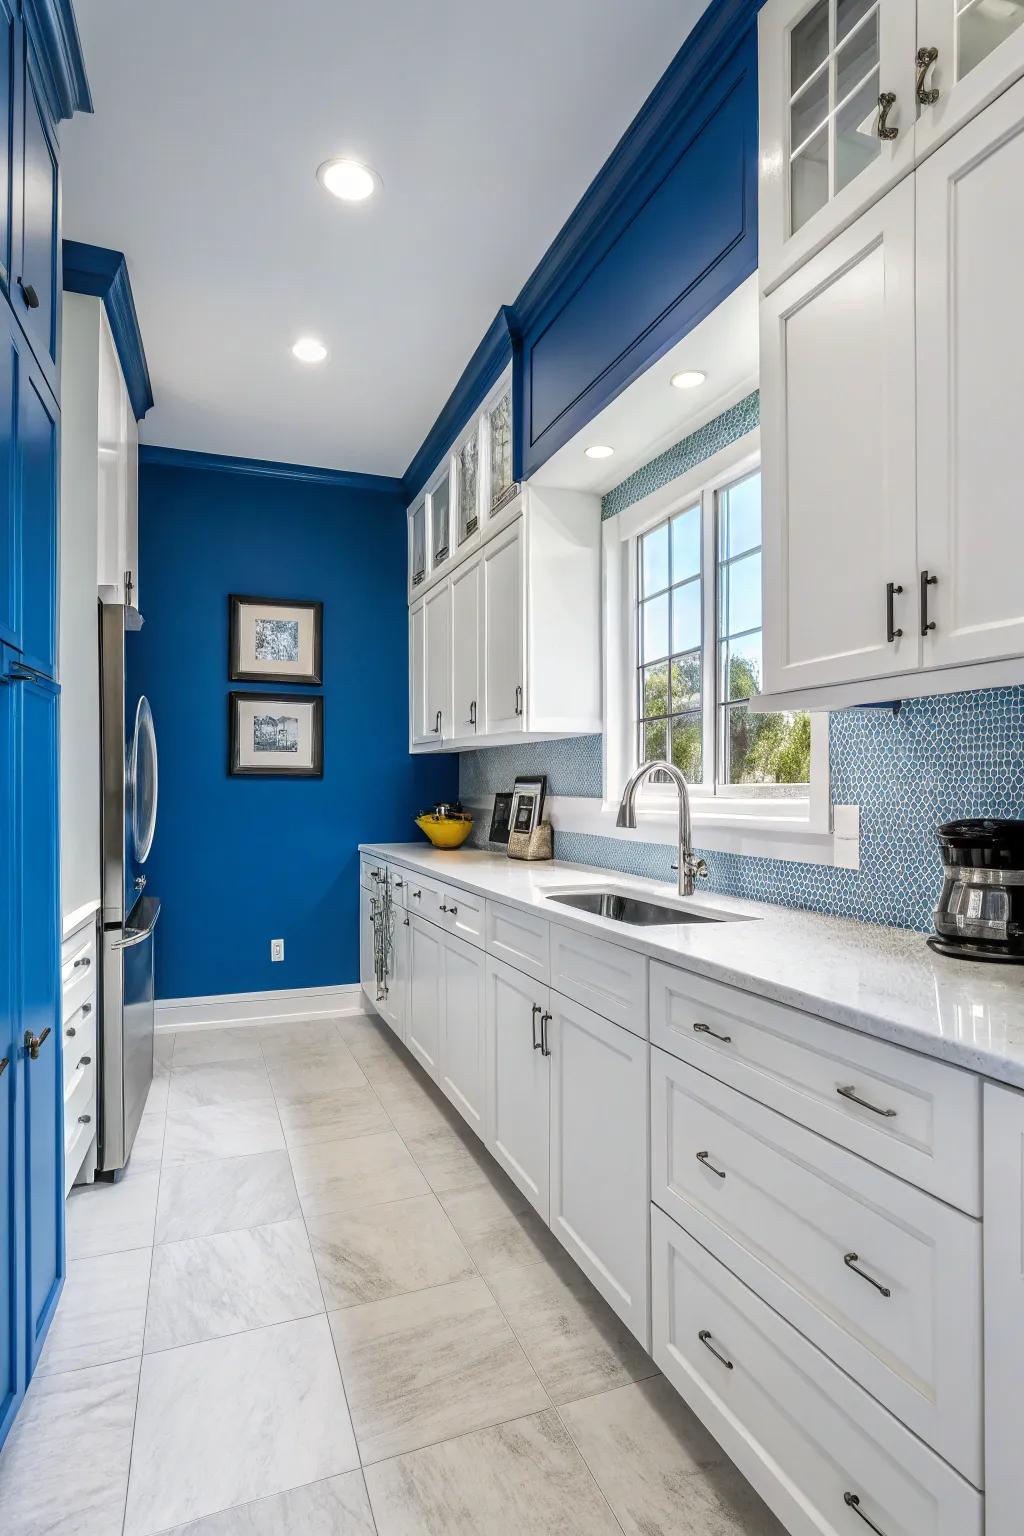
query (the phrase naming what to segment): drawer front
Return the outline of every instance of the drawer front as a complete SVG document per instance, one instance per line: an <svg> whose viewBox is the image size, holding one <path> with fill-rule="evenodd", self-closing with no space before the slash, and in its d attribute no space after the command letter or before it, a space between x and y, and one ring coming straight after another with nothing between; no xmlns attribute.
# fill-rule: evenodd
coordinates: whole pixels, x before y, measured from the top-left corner
<svg viewBox="0 0 1024 1536"><path fill-rule="evenodd" d="M648 963L646 957L614 944L557 924L550 924L550 984L552 988L642 1038L648 1036L647 977Z"/></svg>
<svg viewBox="0 0 1024 1536"><path fill-rule="evenodd" d="M443 925L444 915L440 910L444 897L444 887L437 881L426 879L414 871L402 877L408 881L404 891L407 910L435 924Z"/></svg>
<svg viewBox="0 0 1024 1536"><path fill-rule="evenodd" d="M984 1500L977 1492L660 1210L652 1209L653 1353L656 1363L794 1536L868 1536L872 1528L889 1536L982 1536Z"/></svg>
<svg viewBox="0 0 1024 1536"><path fill-rule="evenodd" d="M62 1011L65 1019L75 1011L84 999L95 994L97 982L96 941L94 928L90 926L71 936L62 946Z"/></svg>
<svg viewBox="0 0 1024 1536"><path fill-rule="evenodd" d="M375 892L380 881L384 876L386 866L380 861L362 856L360 860L360 882L363 887Z"/></svg>
<svg viewBox="0 0 1024 1536"><path fill-rule="evenodd" d="M549 922L544 918L491 901L486 901L486 947L489 954L546 983L549 977Z"/></svg>
<svg viewBox="0 0 1024 1536"><path fill-rule="evenodd" d="M651 1038L656 1045L967 1212L980 1216L981 1081L974 1074L716 982L653 961L651 967Z"/></svg>
<svg viewBox="0 0 1024 1536"><path fill-rule="evenodd" d="M447 931L479 948L484 948L485 904L484 898L453 888L446 888L443 893L440 908L441 919Z"/></svg>
<svg viewBox="0 0 1024 1536"><path fill-rule="evenodd" d="M62 1045L65 1077L82 1053L95 1054L97 1041L97 1010L95 993L81 1002L77 1009L69 1015L65 1014L62 1025Z"/></svg>
<svg viewBox="0 0 1024 1536"><path fill-rule="evenodd" d="M981 1226L971 1219L657 1049L652 1049L652 1199L977 1486L981 1485Z"/></svg>
<svg viewBox="0 0 1024 1536"><path fill-rule="evenodd" d="M408 870L403 868L389 865L386 870L386 876L390 885L393 904L396 908L405 910L407 906L407 900L411 876Z"/></svg>
<svg viewBox="0 0 1024 1536"><path fill-rule="evenodd" d="M94 1123L96 1103L96 1065L93 1053L77 1053L65 1058L64 1103L65 1144L69 1143L80 1122L80 1115L89 1114L90 1123Z"/></svg>
<svg viewBox="0 0 1024 1536"><path fill-rule="evenodd" d="M79 1175L88 1150L96 1133L95 1120L88 1122L76 1121L69 1138L66 1132L65 1143L65 1186L64 1193L66 1198Z"/></svg>

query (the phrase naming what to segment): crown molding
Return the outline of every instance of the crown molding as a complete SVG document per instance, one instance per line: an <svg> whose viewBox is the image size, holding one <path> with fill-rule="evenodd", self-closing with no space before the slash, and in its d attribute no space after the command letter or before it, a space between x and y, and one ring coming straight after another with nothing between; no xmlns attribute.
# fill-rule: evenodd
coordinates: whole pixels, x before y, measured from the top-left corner
<svg viewBox="0 0 1024 1536"><path fill-rule="evenodd" d="M214 454L150 444L139 444L139 465L230 473L266 479L286 480L392 496L402 496L404 483L396 478L343 470Z"/></svg>
<svg viewBox="0 0 1024 1536"><path fill-rule="evenodd" d="M23 13L34 48L47 103L55 122L70 118L77 112L92 112L94 108L86 73L83 52L71 0L23 0Z"/></svg>
<svg viewBox="0 0 1024 1536"><path fill-rule="evenodd" d="M147 362L125 257L121 252L65 239L62 246L64 291L95 296L103 302L135 417L141 420L154 402Z"/></svg>

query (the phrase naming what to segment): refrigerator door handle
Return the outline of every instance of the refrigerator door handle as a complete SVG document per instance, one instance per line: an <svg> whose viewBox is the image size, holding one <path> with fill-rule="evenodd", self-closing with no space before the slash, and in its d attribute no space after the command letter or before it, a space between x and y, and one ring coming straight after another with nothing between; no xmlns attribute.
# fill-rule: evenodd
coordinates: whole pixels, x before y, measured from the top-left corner
<svg viewBox="0 0 1024 1536"><path fill-rule="evenodd" d="M120 951L139 945L151 937L160 913L160 902L155 902L155 909L146 925L140 929L126 929L126 937L113 942L110 947L115 951Z"/></svg>

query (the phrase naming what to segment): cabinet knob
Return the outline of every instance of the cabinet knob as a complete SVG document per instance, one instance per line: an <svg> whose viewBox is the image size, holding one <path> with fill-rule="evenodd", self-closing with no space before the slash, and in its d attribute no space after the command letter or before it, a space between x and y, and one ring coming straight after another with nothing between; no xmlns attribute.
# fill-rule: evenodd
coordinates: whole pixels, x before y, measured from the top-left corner
<svg viewBox="0 0 1024 1536"><path fill-rule="evenodd" d="M886 141L891 141L897 138L899 131L898 127L888 126L888 116L896 102L895 92L884 92L879 95L878 102L879 116L878 114L877 132L879 139Z"/></svg>
<svg viewBox="0 0 1024 1536"><path fill-rule="evenodd" d="M91 961L90 957L83 957L74 961L72 969L87 968L91 965Z"/></svg>
<svg viewBox="0 0 1024 1536"><path fill-rule="evenodd" d="M93 1004L87 1002L82 1005L81 1011L84 1017L91 1013Z"/></svg>
<svg viewBox="0 0 1024 1536"><path fill-rule="evenodd" d="M85 1113L78 1116L79 1123L86 1124L91 1123L91 1114Z"/></svg>
<svg viewBox="0 0 1024 1536"><path fill-rule="evenodd" d="M932 106L939 100L940 92L938 88L926 88L926 81L928 73L939 57L939 50L935 47L922 47L917 50L916 61L917 68L916 91L917 102L923 106Z"/></svg>
<svg viewBox="0 0 1024 1536"><path fill-rule="evenodd" d="M457 915L458 909L455 905L448 908L450 915L455 916Z"/></svg>
<svg viewBox="0 0 1024 1536"><path fill-rule="evenodd" d="M40 302L37 291L31 283L26 284L20 276L18 282L26 307L33 310L39 307Z"/></svg>
<svg viewBox="0 0 1024 1536"><path fill-rule="evenodd" d="M50 1027L46 1027L38 1037L30 1030L26 1030L24 1038L25 1047L31 1060L38 1059L40 1048L51 1033Z"/></svg>
<svg viewBox="0 0 1024 1536"><path fill-rule="evenodd" d="M70 1038L74 1038L78 1032L74 1026L69 1026L66 1031L66 1035Z"/></svg>

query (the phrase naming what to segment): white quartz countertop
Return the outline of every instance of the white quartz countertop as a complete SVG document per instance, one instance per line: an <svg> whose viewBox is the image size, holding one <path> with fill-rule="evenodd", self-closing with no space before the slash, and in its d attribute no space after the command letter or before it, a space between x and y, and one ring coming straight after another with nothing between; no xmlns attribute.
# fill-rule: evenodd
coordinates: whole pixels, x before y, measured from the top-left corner
<svg viewBox="0 0 1024 1536"><path fill-rule="evenodd" d="M601 934L632 950L801 1009L1024 1089L1024 966L950 960L927 948L924 934L748 901L704 895L681 903L669 884L555 860L530 864L474 849L443 851L417 844L366 844L359 851L407 867L494 900L541 913L564 926ZM729 913L756 920L647 928L630 926L552 902L550 893L583 890L597 886L700 911Z"/></svg>

